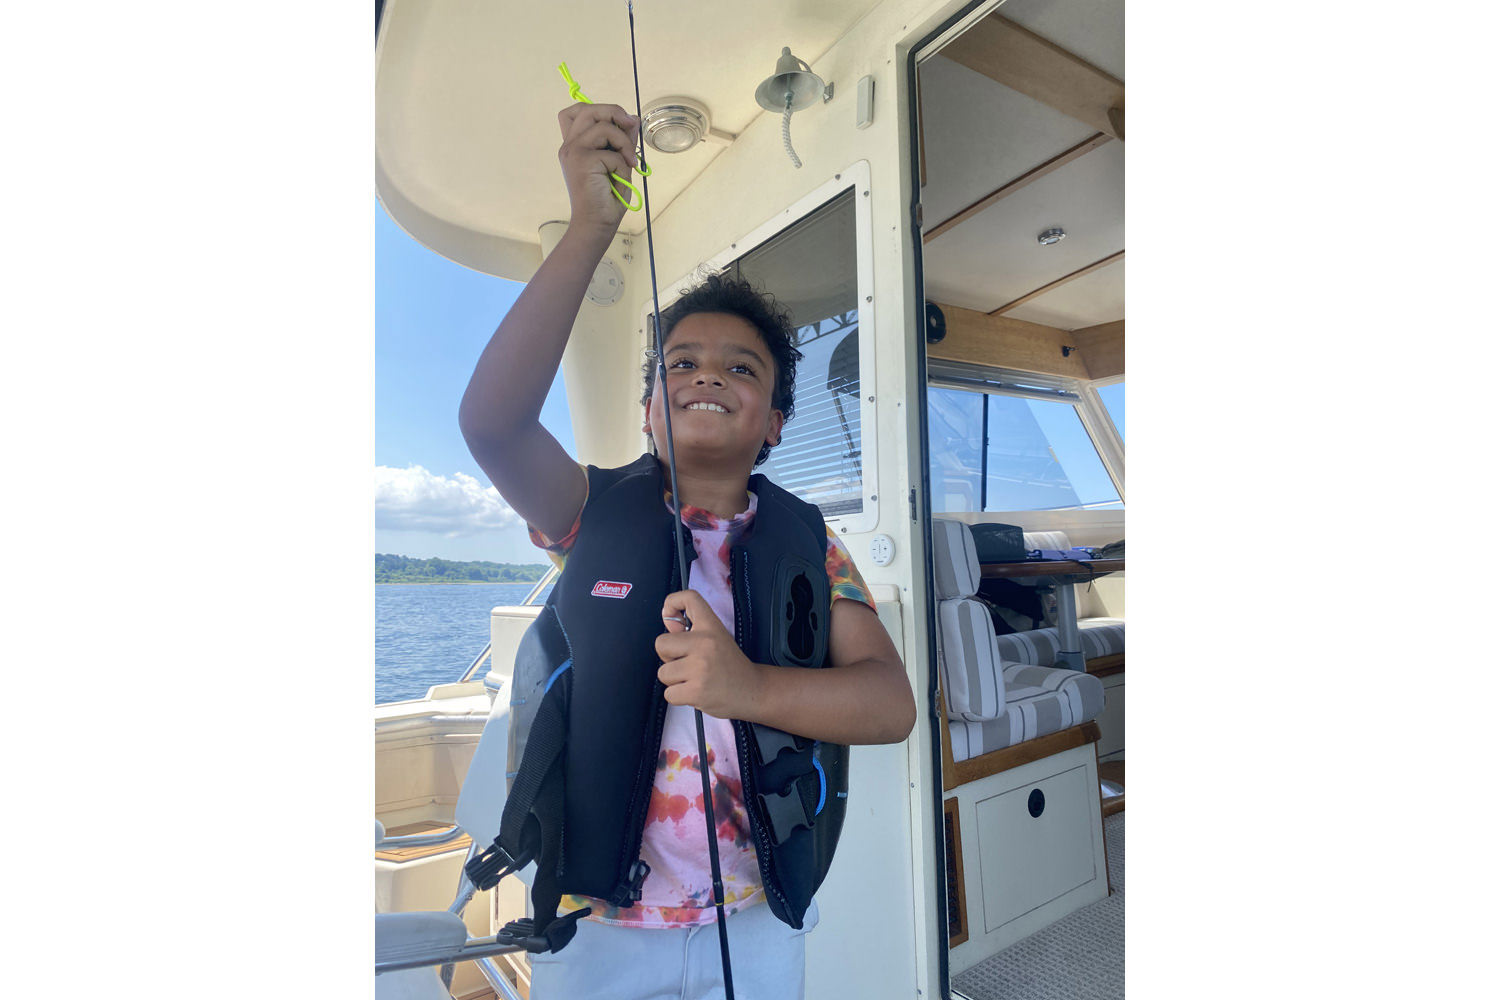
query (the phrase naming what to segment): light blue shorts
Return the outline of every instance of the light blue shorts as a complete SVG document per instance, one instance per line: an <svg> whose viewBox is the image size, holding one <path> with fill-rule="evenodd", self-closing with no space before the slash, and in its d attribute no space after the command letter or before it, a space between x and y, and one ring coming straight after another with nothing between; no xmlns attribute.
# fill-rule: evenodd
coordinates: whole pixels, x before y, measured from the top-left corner
<svg viewBox="0 0 1500 1000"><path fill-rule="evenodd" d="M688 929L638 928L582 920L575 937L559 954L531 955L531 1000L711 1000L724 997L718 927L714 922ZM805 916L803 930L795 930L778 920L764 901L728 916L727 925L736 1000L802 1000L804 993L805 936L819 921L815 900Z"/></svg>

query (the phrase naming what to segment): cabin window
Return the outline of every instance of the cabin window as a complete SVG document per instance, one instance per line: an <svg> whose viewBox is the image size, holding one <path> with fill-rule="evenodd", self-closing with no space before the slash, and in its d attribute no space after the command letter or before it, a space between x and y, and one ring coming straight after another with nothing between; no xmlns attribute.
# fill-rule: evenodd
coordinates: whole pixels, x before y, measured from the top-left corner
<svg viewBox="0 0 1500 1000"><path fill-rule="evenodd" d="M1047 379L1026 380L982 375L956 369L928 390L930 474L934 510L938 512L988 512L1120 508L1124 505L1078 413L1079 395Z"/></svg>
<svg viewBox="0 0 1500 1000"><path fill-rule="evenodd" d="M1125 440L1125 385L1122 381L1106 386L1099 386L1096 390L1110 417L1121 440Z"/></svg>
<svg viewBox="0 0 1500 1000"><path fill-rule="evenodd" d="M785 425L782 441L757 471L801 498L817 505L826 518L863 512L861 390L855 193L852 186L732 263L731 269L756 287L771 294L791 313L803 359L798 363L793 419Z"/></svg>

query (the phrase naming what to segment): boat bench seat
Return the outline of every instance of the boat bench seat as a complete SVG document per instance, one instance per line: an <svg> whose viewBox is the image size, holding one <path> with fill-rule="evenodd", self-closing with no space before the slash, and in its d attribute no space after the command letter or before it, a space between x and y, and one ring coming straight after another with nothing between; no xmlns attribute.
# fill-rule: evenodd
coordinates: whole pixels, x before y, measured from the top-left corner
<svg viewBox="0 0 1500 1000"><path fill-rule="evenodd" d="M962 761L1080 725L1097 717L1104 710L1105 696L1102 681L1088 673L1051 666L1057 653L1057 628L1046 628L997 637L987 608L971 598L979 586L980 572L972 534L967 523L937 518L933 523L935 574L938 602L938 642L941 677L954 761ZM1124 620L1102 618L1079 621L1086 659L1124 652Z"/></svg>
<svg viewBox="0 0 1500 1000"><path fill-rule="evenodd" d="M1058 647L1058 629L1054 627L1003 634L996 639L1000 657L1005 661L1050 667L1055 661ZM1079 619L1080 638L1085 661L1125 653L1125 620L1121 618L1095 618Z"/></svg>

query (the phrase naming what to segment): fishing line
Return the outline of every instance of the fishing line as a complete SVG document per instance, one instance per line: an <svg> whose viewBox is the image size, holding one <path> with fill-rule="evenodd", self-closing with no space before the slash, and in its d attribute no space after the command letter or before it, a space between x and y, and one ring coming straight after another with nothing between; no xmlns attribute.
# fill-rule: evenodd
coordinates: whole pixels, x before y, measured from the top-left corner
<svg viewBox="0 0 1500 1000"><path fill-rule="evenodd" d="M667 394L667 378L650 212L648 174L643 171L641 185L648 249L648 258L652 291L654 344L665 425L673 510L673 527L681 588L688 589L688 566L682 533L681 502L678 485L671 417L671 401ZM702 710L695 708L694 712L707 836L726 1000L734 999L722 881ZM640 136L640 162L644 163L644 125L640 92L632 0L627 0L633 76Z"/></svg>

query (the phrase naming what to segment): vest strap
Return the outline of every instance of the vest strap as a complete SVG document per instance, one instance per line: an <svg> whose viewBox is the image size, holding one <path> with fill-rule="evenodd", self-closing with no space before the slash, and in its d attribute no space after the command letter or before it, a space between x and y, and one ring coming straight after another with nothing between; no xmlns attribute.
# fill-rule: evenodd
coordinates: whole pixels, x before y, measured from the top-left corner
<svg viewBox="0 0 1500 1000"><path fill-rule="evenodd" d="M814 817L821 811L825 790L820 771L814 770L800 776L790 782L781 793L757 793L769 831L775 844L782 845L798 827L812 828Z"/></svg>
<svg viewBox="0 0 1500 1000"><path fill-rule="evenodd" d="M801 736L790 734L778 729L758 723L752 723L751 727L755 740L759 757L759 761L762 766L768 765L778 757L785 750L800 752L806 749L813 742Z"/></svg>

